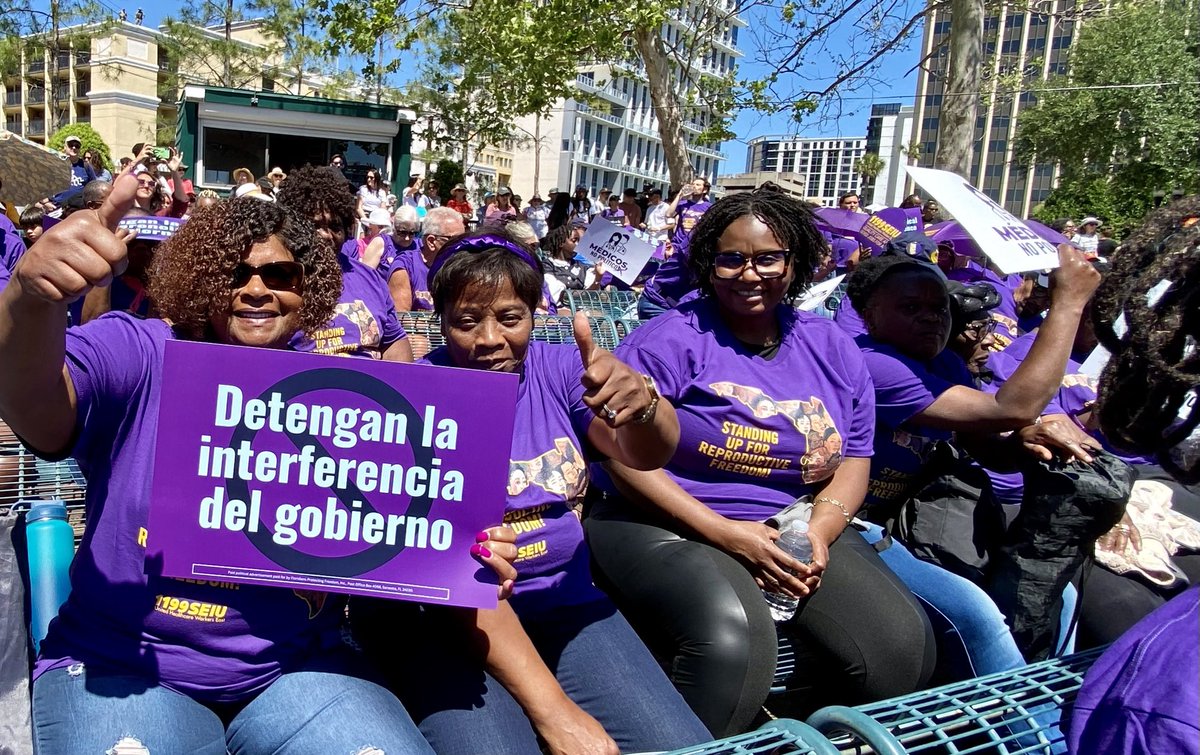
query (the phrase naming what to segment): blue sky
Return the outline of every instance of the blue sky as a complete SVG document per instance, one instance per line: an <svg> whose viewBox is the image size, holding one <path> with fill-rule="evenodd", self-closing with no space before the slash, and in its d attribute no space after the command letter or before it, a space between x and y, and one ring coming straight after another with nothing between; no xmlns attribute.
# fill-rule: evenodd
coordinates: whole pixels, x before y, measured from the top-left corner
<svg viewBox="0 0 1200 755"><path fill-rule="evenodd" d="M872 104L887 102L912 103L916 85L916 73L912 70L919 56L920 30L905 49L891 53L875 83L843 98L843 106L837 118L810 118L797 125L787 111L768 116L754 112L743 112L734 120L732 129L739 137L722 145L722 150L729 158L724 165L723 173L738 173L745 169L746 142L758 136L780 134L806 136L864 136ZM741 77L749 79L762 78L772 70L771 66L756 61L753 30L757 24L769 23L771 11L751 11L749 30L745 29L739 39L745 54L740 67ZM145 13L145 26L155 26L179 7L178 3L148 2L141 6ZM97 0L115 14L123 7L132 22L138 5L124 5L122 0ZM830 75L833 64L814 63L807 70L817 79ZM846 46L833 43L829 50L831 57L842 53ZM402 85L405 78L400 74L393 77L392 85ZM350 60L344 60L343 65L350 65ZM38 5L48 6L48 1Z"/></svg>

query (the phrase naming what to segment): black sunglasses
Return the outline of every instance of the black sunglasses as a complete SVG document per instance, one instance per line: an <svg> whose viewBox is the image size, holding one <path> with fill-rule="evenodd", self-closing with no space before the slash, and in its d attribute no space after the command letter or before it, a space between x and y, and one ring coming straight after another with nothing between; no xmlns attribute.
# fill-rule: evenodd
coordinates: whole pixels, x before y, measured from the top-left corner
<svg viewBox="0 0 1200 755"><path fill-rule="evenodd" d="M260 277L264 286L275 291L299 291L303 288L305 274L303 264L292 261L277 261L258 266L254 266L247 263L240 263L235 267L233 275L233 288L237 289L247 286L254 276Z"/></svg>

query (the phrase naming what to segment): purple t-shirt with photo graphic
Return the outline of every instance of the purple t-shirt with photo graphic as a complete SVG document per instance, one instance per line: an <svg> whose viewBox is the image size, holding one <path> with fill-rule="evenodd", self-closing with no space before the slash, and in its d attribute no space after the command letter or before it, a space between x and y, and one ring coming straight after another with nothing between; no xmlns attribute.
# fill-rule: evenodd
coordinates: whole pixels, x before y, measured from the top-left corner
<svg viewBox="0 0 1200 755"><path fill-rule="evenodd" d="M996 329L993 335L995 342L994 351L1003 351L1021 334L1018 324L1018 312L1014 296L1014 285L1019 286L1022 279L1021 275L1012 275L1003 277L971 260L967 267L956 269L947 274L947 279L967 284L982 282L991 284L1000 298L1000 302L990 313L992 318L996 323Z"/></svg>
<svg viewBox="0 0 1200 755"><path fill-rule="evenodd" d="M874 430L874 393L861 353L831 321L781 305L778 309L781 339L778 352L769 360L735 338L723 322L712 297L702 297L683 304L637 329L619 347L616 354L631 367L653 377L663 398L675 405L681 428L679 447L664 471L689 494L725 517L740 520L764 520L803 495L813 493L833 475L845 457L870 457ZM611 481L597 476L597 484L611 490Z"/></svg>
<svg viewBox="0 0 1200 755"><path fill-rule="evenodd" d="M109 313L86 325L66 331L66 363L77 397L76 439L71 452L87 479L86 507L87 529L71 569L71 593L42 644L35 675L76 662L146 677L176 691L204 701L233 702L258 694L279 676L340 643L341 599L323 593L154 576L155 565L144 563L150 505L150 491L160 406L163 345L175 337L163 320L143 320L124 313Z"/></svg>
<svg viewBox="0 0 1200 755"><path fill-rule="evenodd" d="M865 503L866 507L899 503L912 493L910 488L926 463L936 442L950 439L952 432L920 426L911 421L914 416L928 408L943 392L956 385L973 386L972 379L960 357L946 349L928 363L904 355L892 346L875 341L867 334L855 339L863 354L875 388L876 431L870 483Z"/></svg>
<svg viewBox="0 0 1200 755"><path fill-rule="evenodd" d="M515 424L511 451L505 522L516 530L518 553L515 565L519 574L511 601L517 613L542 610L556 606L577 605L603 599L603 594L593 586L581 522L573 507L582 497L588 484L587 431L595 414L583 403L582 364L578 348L572 345L554 345L533 341L528 346L518 391ZM423 362L451 367L455 366L446 346L431 352Z"/></svg>
<svg viewBox="0 0 1200 755"><path fill-rule="evenodd" d="M293 336L289 345L295 351L380 358L383 352L394 343L408 337L399 321L388 289L375 271L358 261L339 253L337 257L342 271L343 288L333 317L328 323L311 335L299 332Z"/></svg>
<svg viewBox="0 0 1200 755"><path fill-rule="evenodd" d="M434 307L432 297L429 288L429 266L425 261L418 248L413 248L399 255L390 270L389 277L402 269L408 274L412 295L412 310L432 311Z"/></svg>

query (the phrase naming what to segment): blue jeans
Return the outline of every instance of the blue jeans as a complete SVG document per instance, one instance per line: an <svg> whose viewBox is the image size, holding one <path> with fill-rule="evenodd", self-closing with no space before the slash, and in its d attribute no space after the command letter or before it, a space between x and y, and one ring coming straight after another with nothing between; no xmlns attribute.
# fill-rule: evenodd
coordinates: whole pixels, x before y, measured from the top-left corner
<svg viewBox="0 0 1200 755"><path fill-rule="evenodd" d="M664 313L668 310L654 303L649 301L643 296L638 298L637 307L637 314L639 319L646 320L652 319Z"/></svg>
<svg viewBox="0 0 1200 755"><path fill-rule="evenodd" d="M893 539L891 546L879 553L880 557L926 607L938 638L938 655L952 658L950 677L967 678L1018 668L1026 663L1017 647L1004 617L986 592L970 581L936 565L917 559L899 542ZM863 536L870 544L878 543L883 537L883 527L869 523ZM955 653L957 643L951 638L956 633L966 654Z"/></svg>
<svg viewBox="0 0 1200 755"><path fill-rule="evenodd" d="M917 559L898 541L893 539L889 547L879 553L881 558L925 606L938 638L939 672L954 679L970 678L1018 668L1026 663L1014 640L1003 615L987 593L972 582L934 564ZM1047 737L1056 744L1040 747L1041 740L1023 724L1014 720L1008 730L1017 737L1014 744L1029 753L1066 753L1059 727L1060 711L1052 702L1032 707L1029 712L1036 724L1047 729ZM879 542L884 536L883 527L868 523L863 536L871 544Z"/></svg>
<svg viewBox="0 0 1200 755"><path fill-rule="evenodd" d="M558 608L533 615L519 612L522 624L545 662L569 698L600 723L622 752L665 751L710 741L711 737L630 626L607 599L590 604ZM464 653L436 648L437 639L453 644L452 633L439 633L435 625L420 636L436 644L424 645L421 654L404 654L403 671L396 680L401 698L438 755L472 755L484 751L537 755L541 752L534 730L522 708L500 684Z"/></svg>
<svg viewBox="0 0 1200 755"><path fill-rule="evenodd" d="M273 753L277 755L306 755L319 752L340 755L398 755L405 754L434 755L398 700L385 688L361 678L338 673L307 671L285 673L247 705L206 705L141 677L76 665L43 673L32 686L35 751L40 755L66 755L109 752L121 755L180 753L209 755Z"/></svg>

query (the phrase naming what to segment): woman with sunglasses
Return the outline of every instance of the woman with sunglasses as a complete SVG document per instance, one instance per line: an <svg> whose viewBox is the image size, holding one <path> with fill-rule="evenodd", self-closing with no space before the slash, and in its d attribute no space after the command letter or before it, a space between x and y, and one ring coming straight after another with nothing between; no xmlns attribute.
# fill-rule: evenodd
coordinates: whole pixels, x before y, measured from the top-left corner
<svg viewBox="0 0 1200 755"><path fill-rule="evenodd" d="M803 657L795 683L799 708L865 701L913 691L927 680L933 661L927 621L918 604L855 531L845 531L866 490L874 425L874 395L860 351L831 321L797 311L790 300L805 289L826 245L806 205L779 192L758 190L722 198L703 214L691 235L689 265L703 293L632 332L617 353L634 368L649 374L680 417L681 441L671 461L660 471L639 471L614 458L605 464L609 478L598 478L585 528L601 582L649 646L665 657L676 686L715 736L744 731L758 714L772 684L777 652L777 630L762 590L802 599L794 618L782 625ZM815 557L801 564L775 545L781 533L766 521L805 495L813 501L809 531Z"/></svg>
<svg viewBox="0 0 1200 755"><path fill-rule="evenodd" d="M430 609L417 619L399 617L411 613L393 602L365 620L352 606L355 627L366 624L360 638L392 677L398 693L433 746L442 755L479 753L485 741L503 752L538 755L540 735L549 752L559 754L671 750L709 740L709 735L667 680L659 666L609 600L593 584L582 529L575 508L587 482L587 458L612 458L639 469L653 468L670 457L679 429L670 403L658 401L651 382L594 344L585 318L575 320L576 347L530 341L542 289L542 274L536 256L501 229L451 239L432 265L430 289L447 344L426 358L437 365L520 374L505 520L518 532L520 575L511 600L494 611L479 611L473 628L458 628ZM475 646L480 658L436 652L417 658L393 641L399 625L417 633L422 650Z"/></svg>
<svg viewBox="0 0 1200 755"><path fill-rule="evenodd" d="M151 161L139 164L151 167L136 169L134 174L137 180L137 191L130 215L153 215L180 218L186 214L190 206L190 199L186 193L183 183L183 177L180 167L181 157L172 149L172 158L165 164L168 170L164 175L155 170L158 163ZM171 179L170 190L160 176Z"/></svg>
<svg viewBox="0 0 1200 755"><path fill-rule="evenodd" d="M364 221L368 219L372 211L381 209L386 211L390 211L388 204L389 193L387 187L382 184L379 171L374 168L367 170L366 183L359 188L356 195L356 214L358 218Z"/></svg>
<svg viewBox="0 0 1200 755"><path fill-rule="evenodd" d="M151 268L150 291L164 319L141 319L117 312L67 332L65 306L92 286L107 284L125 265L125 244L115 234L119 220L133 204L137 182L123 177L99 211L80 211L50 230L24 257L13 281L0 295L0 414L31 448L47 457L75 456L88 476L87 528L72 567L72 591L44 641L34 670L33 718L39 753L142 751L223 754L227 752L432 752L395 697L372 681L339 638L344 603L330 594L317 601L291 590L171 579L145 573L144 552L165 343L176 338L263 348L285 348L296 331L314 332L331 318L341 284L333 248L313 232L309 222L276 205L249 198L235 199L200 213L164 246ZM513 579L511 533L497 527L484 562ZM207 604L219 620L200 621L171 605Z"/></svg>

